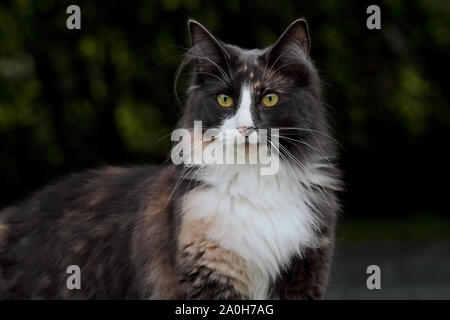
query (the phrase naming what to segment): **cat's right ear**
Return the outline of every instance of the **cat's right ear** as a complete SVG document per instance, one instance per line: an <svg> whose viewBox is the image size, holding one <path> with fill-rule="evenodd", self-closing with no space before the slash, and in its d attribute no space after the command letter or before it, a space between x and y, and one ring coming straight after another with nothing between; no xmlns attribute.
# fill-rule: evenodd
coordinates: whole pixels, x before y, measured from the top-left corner
<svg viewBox="0 0 450 320"><path fill-rule="evenodd" d="M217 65L223 65L228 58L225 50L216 39L205 27L195 20L189 19L188 24L192 48L191 49L192 54L195 58L197 69L203 72L210 72L215 70Z"/></svg>

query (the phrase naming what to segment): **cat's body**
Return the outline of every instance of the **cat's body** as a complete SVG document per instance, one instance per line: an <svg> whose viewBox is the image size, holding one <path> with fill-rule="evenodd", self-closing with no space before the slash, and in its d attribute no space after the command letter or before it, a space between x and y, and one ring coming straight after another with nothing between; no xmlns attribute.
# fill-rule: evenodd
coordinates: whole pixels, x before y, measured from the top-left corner
<svg viewBox="0 0 450 320"><path fill-rule="evenodd" d="M195 166L169 165L162 168L148 167L119 168L111 167L86 172L66 178L42 190L26 201L0 212L0 298L44 298L233 299L264 299L268 298L297 299L316 299L321 297L326 284L334 241L335 215L339 207L336 196L340 184L337 170L332 162L335 158L334 141L329 135L315 72L307 57L309 41L303 20L298 20L291 25L276 44L265 50L245 50L219 43L199 24L190 22L193 47L192 58L196 59L197 73L189 90L186 109L178 127L192 130L194 120L202 120L206 128L234 129L243 128L281 128L281 162L275 175L260 175L261 164L200 164ZM269 88L279 95L279 105L266 109L258 103L263 88ZM70 265L79 265L81 272L81 289L68 290L66 280L71 275L66 272ZM211 93L214 97L224 91L240 103L221 109L208 99ZM281 50L285 40L307 40L294 43L298 52L290 56ZM301 61L301 68L281 70L286 66L300 63L290 63L287 58ZM246 146L252 143L248 134ZM223 74L226 66L230 74Z"/></svg>

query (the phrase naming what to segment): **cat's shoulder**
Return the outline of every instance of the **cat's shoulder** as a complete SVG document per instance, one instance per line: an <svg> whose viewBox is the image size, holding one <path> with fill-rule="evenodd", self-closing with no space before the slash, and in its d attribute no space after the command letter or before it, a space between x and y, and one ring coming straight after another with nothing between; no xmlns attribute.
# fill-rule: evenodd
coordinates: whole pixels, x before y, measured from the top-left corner
<svg viewBox="0 0 450 320"><path fill-rule="evenodd" d="M30 214L35 210L51 212L72 206L78 207L99 204L107 199L121 199L128 195L137 197L140 186L150 186L162 170L157 166L143 165L139 166L120 167L118 166L104 166L100 167L67 174L56 178L45 186L33 192L27 197L15 203L10 206L0 210L0 216L4 217L13 215L17 218L19 215Z"/></svg>

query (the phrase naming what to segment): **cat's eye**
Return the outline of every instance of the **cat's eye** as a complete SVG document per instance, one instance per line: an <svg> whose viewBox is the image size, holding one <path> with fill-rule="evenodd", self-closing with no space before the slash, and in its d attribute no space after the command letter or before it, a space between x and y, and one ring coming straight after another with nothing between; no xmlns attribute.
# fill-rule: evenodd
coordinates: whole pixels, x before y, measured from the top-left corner
<svg viewBox="0 0 450 320"><path fill-rule="evenodd" d="M265 106L270 107L275 106L273 105L277 104L278 100L279 99L278 94L274 93L270 93L265 95L262 97L262 102Z"/></svg>
<svg viewBox="0 0 450 320"><path fill-rule="evenodd" d="M223 94L219 94L217 97L217 101L220 106L225 107L229 107L233 104L233 100L229 95Z"/></svg>

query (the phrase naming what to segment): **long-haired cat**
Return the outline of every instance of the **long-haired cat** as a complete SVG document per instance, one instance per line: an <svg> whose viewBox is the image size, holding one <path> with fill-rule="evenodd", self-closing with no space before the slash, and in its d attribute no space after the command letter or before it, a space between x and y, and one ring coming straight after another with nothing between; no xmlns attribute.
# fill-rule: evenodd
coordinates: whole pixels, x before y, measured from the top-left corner
<svg viewBox="0 0 450 320"><path fill-rule="evenodd" d="M273 173L262 174L262 163L226 164L201 162L170 164L161 168L149 166L124 168L107 167L71 175L39 191L28 199L0 212L0 299L104 299L319 299L326 286L334 240L335 217L339 208L337 196L340 186L339 173L336 167L336 144L331 135L321 97L319 77L309 57L310 39L306 22L300 19L293 22L274 44L264 49L247 50L219 41L198 22L190 20L189 27L192 45L181 66L193 65L194 70L183 114L177 129L194 134L194 138L182 140L173 147L184 161L196 152L205 153L191 148L190 143L200 142L200 146L229 146L230 136L238 140L225 153L251 155L254 145L266 151L270 160L280 159ZM81 288L68 288L68 266L79 266ZM201 121L202 128L199 136L194 133L194 121ZM215 132L207 137L202 134L211 129ZM268 139L261 139L265 129Z"/></svg>

